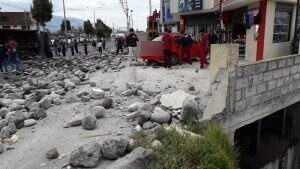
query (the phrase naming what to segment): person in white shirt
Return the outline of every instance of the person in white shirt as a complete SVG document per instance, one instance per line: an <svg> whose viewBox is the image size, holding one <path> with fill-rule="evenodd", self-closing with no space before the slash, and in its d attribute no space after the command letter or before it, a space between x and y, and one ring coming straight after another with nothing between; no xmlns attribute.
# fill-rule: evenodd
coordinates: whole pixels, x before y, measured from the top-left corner
<svg viewBox="0 0 300 169"><path fill-rule="evenodd" d="M101 55L102 53L102 42L100 38L97 44L98 50Z"/></svg>

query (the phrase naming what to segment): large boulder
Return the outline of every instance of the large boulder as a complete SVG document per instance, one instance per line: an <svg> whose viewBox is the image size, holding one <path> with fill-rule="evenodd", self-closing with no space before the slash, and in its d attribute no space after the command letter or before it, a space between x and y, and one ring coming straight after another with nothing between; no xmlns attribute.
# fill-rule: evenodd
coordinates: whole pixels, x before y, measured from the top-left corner
<svg viewBox="0 0 300 169"><path fill-rule="evenodd" d="M9 113L9 112L8 108L4 107L3 106L0 110L0 116L3 118L5 118L6 114Z"/></svg>
<svg viewBox="0 0 300 169"><path fill-rule="evenodd" d="M140 147L137 147L129 154L124 157L119 159L109 166L107 169L144 169L147 164L152 160L153 156L153 150L149 149L145 149Z"/></svg>
<svg viewBox="0 0 300 169"><path fill-rule="evenodd" d="M90 168L95 167L98 165L100 156L101 154L101 148L100 144L99 144L95 142L81 146L76 150L71 153L69 164L74 167L85 167Z"/></svg>
<svg viewBox="0 0 300 169"><path fill-rule="evenodd" d="M104 107L100 106L96 106L94 107L93 107L90 109L90 113L96 117L97 118L103 118L105 115L105 111L106 111Z"/></svg>
<svg viewBox="0 0 300 169"><path fill-rule="evenodd" d="M15 102L13 102L9 107L8 109L11 111L15 111L23 109L21 108L23 107L19 104Z"/></svg>
<svg viewBox="0 0 300 169"><path fill-rule="evenodd" d="M194 99L190 98L188 98L184 100L181 113L181 117L182 119L187 118L192 118L198 120L198 119L202 119L203 115L203 113L199 106L198 102Z"/></svg>
<svg viewBox="0 0 300 169"><path fill-rule="evenodd" d="M46 153L46 158L49 159L54 159L58 157L59 155L59 154L56 148L55 148L48 150Z"/></svg>
<svg viewBox="0 0 300 169"><path fill-rule="evenodd" d="M102 151L101 149L103 157L107 158L105 159L113 160L117 159L119 157L123 156L126 150L128 145L129 145L129 141L125 139L109 139L111 140L106 140L103 144Z"/></svg>
<svg viewBox="0 0 300 169"><path fill-rule="evenodd" d="M9 128L9 132L11 136L12 135L16 133L17 131L17 129L15 123L11 122L9 122L7 126Z"/></svg>
<svg viewBox="0 0 300 169"><path fill-rule="evenodd" d="M171 119L171 115L165 111L161 108L160 107L156 107L154 110L154 111L151 115L151 121L156 122L163 124L164 123L168 123Z"/></svg>
<svg viewBox="0 0 300 169"><path fill-rule="evenodd" d="M26 121L26 116L21 112L18 111L14 112L10 112L6 115L5 120L6 118L7 123L11 122L15 123L16 127L19 129L23 127L24 121L25 119Z"/></svg>
<svg viewBox="0 0 300 169"><path fill-rule="evenodd" d="M86 130L92 130L96 128L97 120L95 116L91 114L84 116L83 120L82 121L82 127Z"/></svg>

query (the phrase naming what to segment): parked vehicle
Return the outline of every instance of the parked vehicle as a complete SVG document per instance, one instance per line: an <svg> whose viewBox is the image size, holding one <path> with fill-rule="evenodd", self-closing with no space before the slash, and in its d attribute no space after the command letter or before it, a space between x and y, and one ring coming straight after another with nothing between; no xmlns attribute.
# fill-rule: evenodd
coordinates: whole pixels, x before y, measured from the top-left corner
<svg viewBox="0 0 300 169"><path fill-rule="evenodd" d="M156 38L151 41L143 42L141 43L140 58L149 63L157 62L162 63L160 62L164 62L163 49L163 44L162 39L163 35ZM182 36L181 34L177 33L172 33L173 45L171 52L172 53L171 60L172 65L174 65L178 63L180 58L183 60L187 59L181 55L182 51L181 47L178 46L179 41ZM199 51L197 42L195 42L192 46L190 50L190 52L192 59L195 58L199 58Z"/></svg>

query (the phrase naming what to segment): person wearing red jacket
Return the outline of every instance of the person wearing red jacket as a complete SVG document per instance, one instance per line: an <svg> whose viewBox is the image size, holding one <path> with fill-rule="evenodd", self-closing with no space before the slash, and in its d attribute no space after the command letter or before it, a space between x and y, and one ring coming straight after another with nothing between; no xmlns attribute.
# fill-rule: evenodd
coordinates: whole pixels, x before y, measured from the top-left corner
<svg viewBox="0 0 300 169"><path fill-rule="evenodd" d="M201 69L205 67L205 66L209 66L209 63L208 63L206 58L209 50L209 40L208 36L205 31L204 29L201 29L199 37L199 49L200 55L199 53L200 61L200 67Z"/></svg>
<svg viewBox="0 0 300 169"><path fill-rule="evenodd" d="M16 41L11 37L10 36L8 43L6 45L6 50L8 57L13 69L13 72L17 72L17 75L20 69L19 56L18 57L17 45Z"/></svg>
<svg viewBox="0 0 300 169"><path fill-rule="evenodd" d="M168 28L165 34L164 34L162 38L163 44L163 51L165 60L164 64L166 68L171 68L171 57L172 41L171 30L169 29Z"/></svg>

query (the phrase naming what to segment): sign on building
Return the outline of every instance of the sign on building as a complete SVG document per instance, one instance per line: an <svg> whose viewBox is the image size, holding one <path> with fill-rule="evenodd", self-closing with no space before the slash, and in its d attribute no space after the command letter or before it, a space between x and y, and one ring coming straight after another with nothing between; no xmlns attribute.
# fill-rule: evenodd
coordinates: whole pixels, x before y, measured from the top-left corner
<svg viewBox="0 0 300 169"><path fill-rule="evenodd" d="M202 10L203 2L203 0L179 0L179 11L180 13L185 12L187 12L195 10Z"/></svg>
<svg viewBox="0 0 300 169"><path fill-rule="evenodd" d="M173 16L171 12L170 2L171 3L170 1L172 0L164 0L164 19L165 23L171 23L173 20Z"/></svg>

